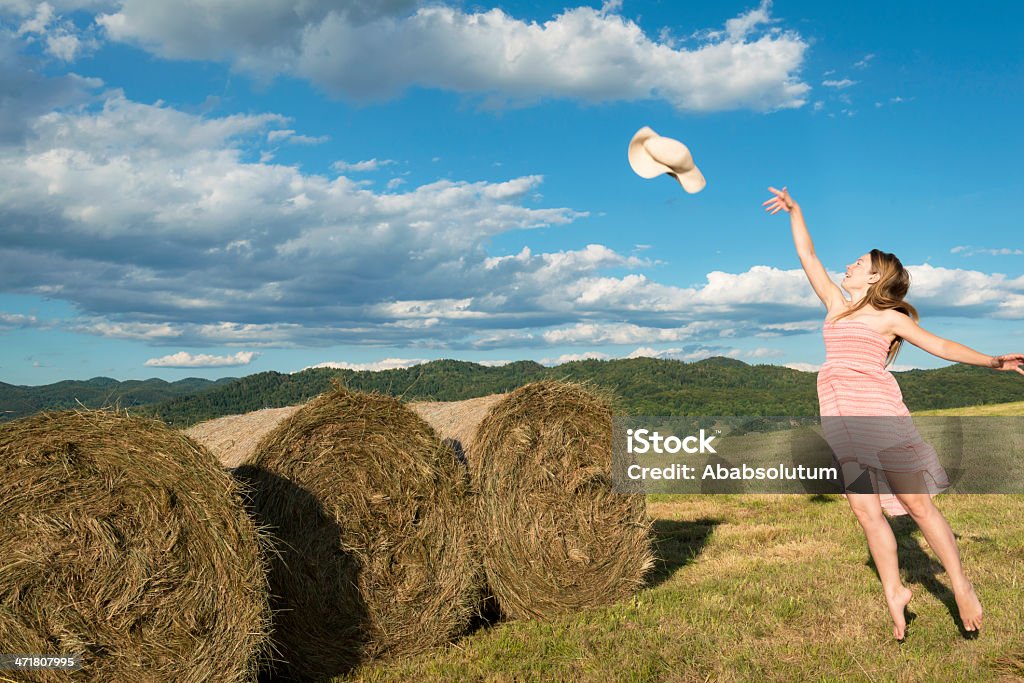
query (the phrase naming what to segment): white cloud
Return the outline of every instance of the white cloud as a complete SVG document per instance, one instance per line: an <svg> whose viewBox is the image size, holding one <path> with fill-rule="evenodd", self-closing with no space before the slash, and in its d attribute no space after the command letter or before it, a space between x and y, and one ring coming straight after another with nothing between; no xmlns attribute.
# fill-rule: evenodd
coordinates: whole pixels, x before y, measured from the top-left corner
<svg viewBox="0 0 1024 683"><path fill-rule="evenodd" d="M416 359L387 358L377 361L361 363L355 363L340 361L333 361L325 362L303 368L303 370L323 368L346 369L360 371L376 371L405 368L429 362L429 359Z"/></svg>
<svg viewBox="0 0 1024 683"><path fill-rule="evenodd" d="M693 362L712 357L720 356L733 357L741 355L741 350L727 347L710 347L702 345L690 345L684 348L670 348L658 350L650 347L639 347L624 358L633 358L646 357L659 359L676 360L683 362Z"/></svg>
<svg viewBox="0 0 1024 683"><path fill-rule="evenodd" d="M822 82L823 86L839 89L844 89L856 84L858 82L847 78L839 80L826 80Z"/></svg>
<svg viewBox="0 0 1024 683"><path fill-rule="evenodd" d="M857 61L854 65L854 67L859 68L866 68L875 57L876 55L872 53L868 53L861 60Z"/></svg>
<svg viewBox="0 0 1024 683"><path fill-rule="evenodd" d="M297 131L290 129L273 130L268 132L267 137L268 142L286 142L294 144L305 144L310 145L323 143L329 140L329 136L309 136L295 133Z"/></svg>
<svg viewBox="0 0 1024 683"><path fill-rule="evenodd" d="M283 0L269 0L256 6L237 1L184 0L174 3L125 0L117 11L96 18L111 39L135 43L167 59L220 59L262 79L283 73L304 78L333 94L363 100L391 98L412 85L487 96L492 103L524 103L546 97L572 98L590 102L662 99L681 110L710 111L743 108L765 111L802 106L809 87L799 76L808 43L794 31L760 29L772 22L769 2L725 22L725 31L706 31L707 41L689 50L648 37L636 23L618 13L619 3L606 3L600 10L585 6L570 8L544 23L528 22L496 9L471 12L437 3L415 9L412 1L384 3L314 0L297 5Z"/></svg>
<svg viewBox="0 0 1024 683"><path fill-rule="evenodd" d="M757 9L751 10L735 18L730 19L726 21L725 28L727 34L730 40L735 41L741 41L753 32L760 24L768 23L772 20L769 15L769 11L771 4L771 0L763 0Z"/></svg>
<svg viewBox="0 0 1024 683"><path fill-rule="evenodd" d="M58 107L65 107L88 101L93 94L93 90L103 85L98 79L86 78L73 74L45 76L46 64L39 58L22 54L23 43L17 36L0 25L0 146L21 144L36 117Z"/></svg>
<svg viewBox="0 0 1024 683"><path fill-rule="evenodd" d="M696 321L683 326L663 328L643 326L631 323L580 323L548 330L542 334L544 341L550 345L581 344L626 344L672 342L715 336L722 325L703 321Z"/></svg>
<svg viewBox="0 0 1024 683"><path fill-rule="evenodd" d="M552 366L574 361L591 360L606 360L610 358L609 354L598 352L590 351L588 352L563 354L554 358L545 358L538 362L543 365Z"/></svg>
<svg viewBox="0 0 1024 683"><path fill-rule="evenodd" d="M81 33L73 22L61 19L49 2L41 2L35 8L35 13L26 16L24 12L15 12L25 16L16 33L17 36L28 37L30 42L35 40L36 36L44 42L44 51L49 55L65 62L70 62L85 51L89 51L98 47L98 41L92 37Z"/></svg>
<svg viewBox="0 0 1024 683"><path fill-rule="evenodd" d="M893 372L899 372L922 369L927 369L920 366L913 365L909 364L894 364L886 368Z"/></svg>
<svg viewBox="0 0 1024 683"><path fill-rule="evenodd" d="M805 372L819 372L821 365L801 362L792 362L783 364L786 367Z"/></svg>
<svg viewBox="0 0 1024 683"><path fill-rule="evenodd" d="M750 358L776 358L785 355L783 350L764 347L756 347L758 348L743 351L742 356Z"/></svg>
<svg viewBox="0 0 1024 683"><path fill-rule="evenodd" d="M347 178L305 173L298 167L251 161L288 119L273 113L213 117L195 116L161 105L139 104L112 90L91 107L24 116L23 126L32 132L21 145L0 146L0 291L48 296L70 302L81 314L63 324L71 331L173 346L322 347L344 344L435 349L535 348L571 344L675 345L705 343L714 356L743 352L709 347L722 338L814 333L807 321L821 310L802 270L755 265L742 272L710 271L703 282L667 285L645 271L608 276L607 269L638 271L656 268L658 261L622 254L600 243L546 254L527 248L499 257L487 252L492 238L525 229L570 224L588 214L565 207L536 207L543 176L529 175L493 182L444 179L398 192L379 193ZM912 265L911 301L929 314L1024 319L1024 280L976 271L940 269Z"/></svg>
<svg viewBox="0 0 1024 683"><path fill-rule="evenodd" d="M369 172L378 170L382 167L396 163L394 160L372 158L372 159L355 162L336 161L332 164L332 168L339 172Z"/></svg>
<svg viewBox="0 0 1024 683"><path fill-rule="evenodd" d="M995 248L983 248L966 245L961 245L950 248L950 254L961 254L965 256L984 255L994 256L1011 255L1024 255L1024 249L1007 247Z"/></svg>
<svg viewBox="0 0 1024 683"><path fill-rule="evenodd" d="M32 315L15 314L0 312L0 330L4 330L31 327L37 327L41 324L37 317Z"/></svg>
<svg viewBox="0 0 1024 683"><path fill-rule="evenodd" d="M250 364L259 354L254 352L240 352L227 356L217 356L205 354L198 354L194 355L184 351L158 358L153 358L146 361L144 366L154 367L189 368L242 366Z"/></svg>

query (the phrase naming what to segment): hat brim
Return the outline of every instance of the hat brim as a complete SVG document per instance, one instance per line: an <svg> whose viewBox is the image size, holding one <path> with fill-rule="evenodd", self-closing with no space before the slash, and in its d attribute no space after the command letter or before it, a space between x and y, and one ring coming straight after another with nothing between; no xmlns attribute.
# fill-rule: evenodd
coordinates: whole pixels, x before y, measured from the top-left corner
<svg viewBox="0 0 1024 683"><path fill-rule="evenodd" d="M706 180L703 175L695 165L691 170L681 173L670 171L670 175L675 177L686 192L693 194L699 192L705 188L706 184Z"/></svg>
<svg viewBox="0 0 1024 683"><path fill-rule="evenodd" d="M628 160L633 171L642 178L649 179L667 173L671 173L671 168L654 160L644 147L644 142L658 135L650 128L645 126L636 132L629 144L628 151Z"/></svg>

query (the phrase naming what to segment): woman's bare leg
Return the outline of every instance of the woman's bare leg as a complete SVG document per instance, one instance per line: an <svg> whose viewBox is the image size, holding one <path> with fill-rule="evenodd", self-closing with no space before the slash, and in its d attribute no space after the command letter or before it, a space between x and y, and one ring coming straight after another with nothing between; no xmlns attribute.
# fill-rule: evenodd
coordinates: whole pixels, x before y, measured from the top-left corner
<svg viewBox="0 0 1024 683"><path fill-rule="evenodd" d="M980 628L982 619L982 607L971 583L967 578L963 569L955 537L948 522L935 505L929 493L900 493L899 489L920 491L925 489L895 485L894 489L900 501L920 528L927 542L939 558L950 579L965 631L975 631ZM887 473L888 480L893 481L892 475Z"/></svg>
<svg viewBox="0 0 1024 683"><path fill-rule="evenodd" d="M878 493L847 493L846 497L865 533L870 551L881 580L888 608L894 624L893 633L898 640L904 639L906 624L904 610L912 596L912 591L902 583L899 571L896 539L890 526L883 513Z"/></svg>

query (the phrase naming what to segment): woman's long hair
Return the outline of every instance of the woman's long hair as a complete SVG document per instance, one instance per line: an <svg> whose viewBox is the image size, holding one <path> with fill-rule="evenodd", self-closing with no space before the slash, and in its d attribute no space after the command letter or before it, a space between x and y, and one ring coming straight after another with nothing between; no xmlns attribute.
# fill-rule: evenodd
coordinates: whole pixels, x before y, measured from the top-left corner
<svg viewBox="0 0 1024 683"><path fill-rule="evenodd" d="M853 307L838 316L836 320L850 315L864 307L870 305L879 310L894 309L905 313L915 321L919 321L919 316L914 306L904 300L910 286L910 274L894 254L873 249L870 253L873 273L881 274L879 280L869 286L864 297ZM887 366L894 361L901 347L903 339L897 335L890 346L885 365Z"/></svg>

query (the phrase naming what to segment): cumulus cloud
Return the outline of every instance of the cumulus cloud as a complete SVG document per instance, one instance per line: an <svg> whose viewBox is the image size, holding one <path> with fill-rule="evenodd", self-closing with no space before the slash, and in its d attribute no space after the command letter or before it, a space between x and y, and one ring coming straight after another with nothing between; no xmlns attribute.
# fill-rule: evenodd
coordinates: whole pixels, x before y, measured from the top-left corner
<svg viewBox="0 0 1024 683"><path fill-rule="evenodd" d="M497 8L471 12L438 3L419 7L413 1L372 2L312 0L298 4L277 0L254 4L236 0L186 0L174 3L124 0L116 11L99 15L96 20L113 40L135 43L164 58L223 60L262 79L283 73L306 79L333 94L361 100L378 100L394 97L412 85L487 96L492 103L527 103L544 97L571 98L592 102L662 99L681 110L710 111L743 108L765 111L803 106L809 87L799 76L808 44L797 32L771 27L770 1L725 22L723 31L704 31L705 42L688 50L648 36L635 22L621 15L619 3L606 3L602 8L572 7L544 23L525 21Z"/></svg>
<svg viewBox="0 0 1024 683"><path fill-rule="evenodd" d="M332 164L332 168L339 172L369 172L378 170L382 167L397 163L393 160L372 158L367 160L356 162L337 161Z"/></svg>
<svg viewBox="0 0 1024 683"><path fill-rule="evenodd" d="M734 357L742 355L742 351L736 348L719 346L710 346L699 344L695 344L682 347L669 348L660 350L649 347L640 347L624 357L628 358L651 357L649 358L676 360L684 362L693 362L716 356Z"/></svg>
<svg viewBox="0 0 1024 683"><path fill-rule="evenodd" d="M95 38L80 31L73 22L61 18L49 2L41 2L34 8L34 12L29 14L26 7L20 7L18 3L14 3L13 11L17 15L22 15L22 20L17 30L16 35L28 38L29 42L41 41L44 52L50 56L65 62L72 62L81 54L96 48L99 44Z"/></svg>
<svg viewBox="0 0 1024 683"><path fill-rule="evenodd" d="M340 361L330 361L321 363L303 368L303 370L322 368L345 369L360 371L376 371L405 368L411 367L428 362L428 359L418 359L386 358L382 360L362 363L356 363Z"/></svg>
<svg viewBox="0 0 1024 683"><path fill-rule="evenodd" d="M148 359L145 363L147 367L189 368L243 366L251 363L259 354L254 352L240 352L227 356L219 356L204 354L191 354L185 351L157 358Z"/></svg>
<svg viewBox="0 0 1024 683"><path fill-rule="evenodd" d="M660 263L595 243L555 252L536 252L527 247L502 255L487 251L494 236L585 220L587 213L573 208L540 206L536 196L545 179L530 174L497 182L444 179L381 194L346 176L304 173L299 167L253 161L275 131L290 131L287 118L271 113L211 117L188 114L163 105L136 103L111 90L87 108L69 107L22 119L28 134L18 143L0 147L0 291L57 298L72 303L81 315L64 323L72 331L183 348L215 345L251 348L328 346L342 344L442 349L541 348L556 345L676 345L689 355L688 343L715 347L714 340L754 335L767 337L814 332L820 324L821 309L801 270L755 265L745 271L696 273L689 286L665 284L649 273ZM1024 319L1024 279L967 270L942 269L912 265L911 301L927 313ZM708 355L743 354L727 346Z"/></svg>
<svg viewBox="0 0 1024 683"><path fill-rule="evenodd" d="M37 327L41 324L36 316L29 315L0 312L0 330L6 330L31 327Z"/></svg>
<svg viewBox="0 0 1024 683"><path fill-rule="evenodd" d="M502 359L496 360L484 360L474 361L479 364L488 367L500 367L515 362L514 360Z"/></svg>
<svg viewBox="0 0 1024 683"><path fill-rule="evenodd" d="M858 68L866 68L875 57L876 55L872 53L869 53L855 63L854 66Z"/></svg>
<svg viewBox="0 0 1024 683"><path fill-rule="evenodd" d="M608 354L599 352L589 351L588 352L563 354L553 358L545 358L540 361L541 365L554 366L569 362L585 360L606 360L610 358Z"/></svg>
<svg viewBox="0 0 1024 683"><path fill-rule="evenodd" d="M6 29L0 23L0 146L20 144L31 127L31 123L37 116L59 108L87 101L102 84L98 79L81 77L75 74L48 76L44 74L45 64L37 58L21 54L22 43L14 32Z"/></svg>
<svg viewBox="0 0 1024 683"><path fill-rule="evenodd" d="M968 245L958 245L949 250L951 254L962 254L963 256L986 255L994 256L1011 255L1024 255L1024 250L1017 248L1004 247L998 248L985 248L975 247Z"/></svg>
<svg viewBox="0 0 1024 683"><path fill-rule="evenodd" d="M270 131L267 135L268 142L285 142L293 144L315 145L323 143L329 140L329 136L310 136L296 133L296 131L291 129L279 129Z"/></svg>
<svg viewBox="0 0 1024 683"><path fill-rule="evenodd" d="M847 78L837 80L826 80L822 82L822 85L827 87L839 89L844 89L856 84L858 82Z"/></svg>

